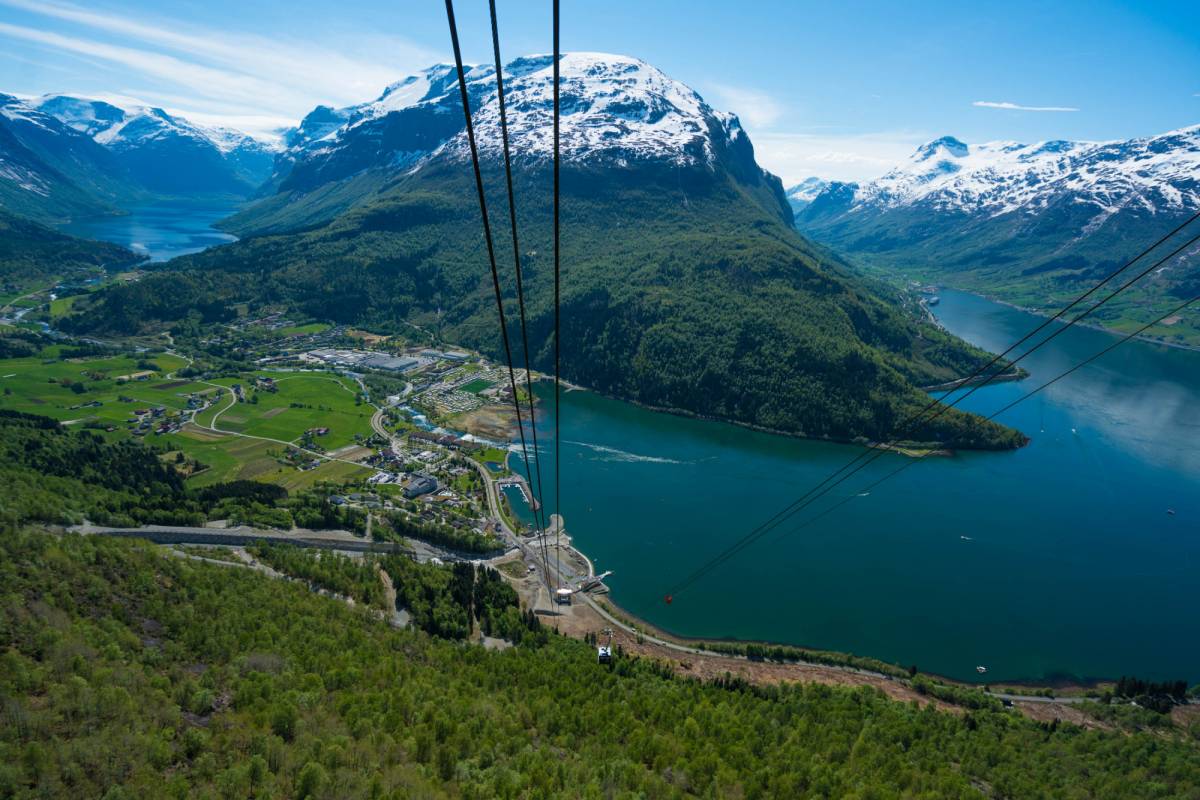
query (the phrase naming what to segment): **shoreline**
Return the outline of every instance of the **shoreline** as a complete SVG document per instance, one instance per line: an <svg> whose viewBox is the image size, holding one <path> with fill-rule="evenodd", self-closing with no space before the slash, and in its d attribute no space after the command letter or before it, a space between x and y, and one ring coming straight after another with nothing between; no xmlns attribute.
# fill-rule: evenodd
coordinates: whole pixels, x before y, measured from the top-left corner
<svg viewBox="0 0 1200 800"><path fill-rule="evenodd" d="M798 440L887 450L912 457L908 451L921 452L933 448L936 454L954 455L957 449L941 447L939 442L901 442L895 445L884 445L861 436L854 438L836 438L828 436L817 436L774 429L750 423L719 417L711 416L688 410L653 405L640 401L608 394L584 386L572 385L570 391L589 392L603 398L631 405L648 411L708 422L726 424L756 432ZM1001 452L1020 450L1022 446L1007 448L959 448L969 452ZM1001 382L1007 380L1020 380L1024 377L1001 377L994 378L992 382ZM542 376L538 376L534 382L553 379ZM929 390L917 386L919 391L942 391L938 389Z"/></svg>
<svg viewBox="0 0 1200 800"><path fill-rule="evenodd" d="M687 636L674 633L628 611L613 599L613 589L606 586L608 592L600 598L591 598L591 602L606 608L610 614L649 636L679 645L696 648L716 657L749 658L745 656L732 656L715 649L707 649L705 645L759 646L769 648L787 648L815 656L812 660L801 658L776 662L768 658L761 659L768 663L797 663L830 666L891 679L897 677L879 670L851 665L850 660L874 662L907 674L907 667L877 657L847 652L828 650L806 645L791 644L767 640ZM983 691L988 686L993 694L999 694L998 688L1018 688L1085 693L1115 682L1116 678L1087 678L1065 677L1062 682L1048 682L1030 678L971 681L947 676L934 672L920 670L916 673L950 685ZM573 547L580 556L586 558L581 551Z"/></svg>
<svg viewBox="0 0 1200 800"><path fill-rule="evenodd" d="M1052 317L1053 313L1038 310L1026 307L985 292L959 287L946 283L945 288L982 298L1013 309L1019 311L1044 318ZM1168 341L1144 334L1140 334L1132 338L1140 342L1194 352L1200 352L1200 344L1196 345ZM1117 337L1122 337L1129 334L1101 324L1084 320L1073 324Z"/></svg>
<svg viewBox="0 0 1200 800"><path fill-rule="evenodd" d="M907 673L907 668L876 656L822 649L818 646L767 640L740 639L735 636L686 636L678 634L633 613L621 606L612 587L605 584L606 593L598 597L588 597L588 601L639 632L680 646L697 648L714 657L747 659L745 655L722 651L719 646L781 648L796 652L798 658L773 661L768 657L762 661L779 664L800 663L840 667L849 670L864 670L888 679L898 677L890 671ZM1015 687L1038 691L1081 694L1099 689L1116 680L1108 677L1085 677L1064 675L1060 678L1014 677L996 677L986 674L973 678L954 678L934 672L920 671L921 675L951 685L978 690L991 686L994 693L1000 692L993 687ZM871 443L805 436L708 416L690 411L658 407L637 401L613 397L586 387L571 384L569 390L590 391L599 396L626 403L653 412L734 425L764 433L798 439L872 447ZM577 544L575 538L567 533L565 547L573 551L588 567L589 577L596 574L590 558ZM992 382L1022 381L1029 374L1019 369L1005 372L993 378ZM920 457L919 448L898 445L888 449L910 457ZM946 391L955 386L970 385L975 382L960 380L929 388L925 391ZM882 669L859 666L854 662L876 662ZM535 372L534 380L550 382L552 378ZM953 451L939 450L927 454L953 456ZM1024 310L1010 303L994 301L1019 310ZM536 404L541 405L547 400L539 398Z"/></svg>
<svg viewBox="0 0 1200 800"><path fill-rule="evenodd" d="M587 597L589 602L601 608L608 606L608 613L637 629L662 640L686 647L696 647L714 657L737 657L703 645L755 645L788 648L813 655L817 660L800 659L778 663L802 663L870 673L890 680L896 677L879 670L853 666L851 660L871 661L904 673L905 667L875 657L820 649L815 647L778 642L720 637L688 637L671 632L629 612L615 601L613 589L604 583L606 591L602 598ZM951 449L928 449L915 446L895 445L851 441L847 442L794 435L742 423L737 423L679 411L679 416L731 424L765 433L815 441L853 445L868 449L872 447L916 459L929 455L952 458L956 452ZM575 537L563 528L564 548L573 551L588 567L588 577L595 577L594 564L588 555L575 544ZM982 689L988 682L973 683L923 671L926 676L945 683L973 689ZM572 385L571 390L589 392L658 413L673 413L634 401L611 397L585 387ZM515 453L511 432L504 465L514 474L520 474L507 462ZM1076 683L1071 685L1083 689L1104 681L1098 678L1094 683ZM1021 380L1024 376L1019 374L1006 374L1005 380ZM1031 680L1027 685L1034 688L1051 688ZM553 379L534 373L534 381L547 381ZM510 504L513 521L524 524ZM1021 680L1006 680L1005 685L1023 685ZM545 400L536 400L534 405L540 405Z"/></svg>

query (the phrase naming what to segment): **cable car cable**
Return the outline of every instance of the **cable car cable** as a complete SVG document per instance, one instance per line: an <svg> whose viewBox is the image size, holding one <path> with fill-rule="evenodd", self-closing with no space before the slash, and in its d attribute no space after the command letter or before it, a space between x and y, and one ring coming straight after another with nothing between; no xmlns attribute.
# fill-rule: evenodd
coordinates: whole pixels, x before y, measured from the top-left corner
<svg viewBox="0 0 1200 800"><path fill-rule="evenodd" d="M538 507L532 510L536 517L541 512L541 529L545 530L545 507L542 497L542 478L540 466L540 454L531 377L528 337L517 219L514 194L505 98L504 94L502 62L495 0L489 0L489 7L497 86L497 94L511 233L516 286L524 360L526 389L528 396L529 419L534 459L534 473L537 480L536 488L531 484L530 491Z"/></svg>
<svg viewBox="0 0 1200 800"><path fill-rule="evenodd" d="M561 114L560 91L560 17L559 0L552 0L553 78L553 246L554 298L554 371L555 423L554 427L555 457L555 510L559 517L559 523L556 529L556 558L560 558L559 536L565 520L561 503L560 410L560 347L561 339L560 316L560 120Z"/></svg>
<svg viewBox="0 0 1200 800"><path fill-rule="evenodd" d="M1095 361L1125 343L1139 336L1151 327L1180 312L1195 303L1200 302L1200 294L1190 299L1098 352L1016 399L989 415L986 419L992 420L1024 401L1040 393L1045 389ZM860 492L849 495L839 502L793 529L772 540L771 545L796 532L811 525L864 493L868 493L878 486L929 456L932 451L928 451L908 461L890 473L863 488Z"/></svg>
<svg viewBox="0 0 1200 800"><path fill-rule="evenodd" d="M874 447L849 462L793 503L696 570L667 593L668 603L680 592L805 508L887 452L886 448ZM1197 235L1113 291L1107 296L1011 362L1008 366L1013 366L1085 318L1167 261L1200 240L1200 235ZM1142 253L1080 297L1086 297L1193 221L1200 217L1199 212ZM1001 374L997 371L949 404L944 404L929 421L934 420ZM846 474L829 484L832 479L852 464L862 459L865 454L871 456ZM1022 338L1022 342L1063 314L1059 313ZM1077 300L1066 308L1077 305ZM944 398L934 401L941 404ZM1015 345L1004 352L1011 352ZM894 439L888 446L896 443Z"/></svg>
<svg viewBox="0 0 1200 800"><path fill-rule="evenodd" d="M943 409L926 423L940 416L946 408L951 407L974 392L980 385L947 406L945 400L956 390L964 387L1015 349L1064 315L1070 310L1200 217L1198 212L1166 234L1070 303L1053 316L1048 318L1004 351L960 381L960 385L940 398L934 398L927 405L897 425L897 430L906 430L908 425L916 421L929 410L941 405ZM799 510L798 506L848 469L874 453L883 452L900 441L898 436L884 443L875 443L851 459L795 500L742 537L748 539L784 520ZM737 542L728 549L738 547ZM1003 368L1012 367L1011 363Z"/></svg>
<svg viewBox="0 0 1200 800"><path fill-rule="evenodd" d="M532 487L532 480L520 404L517 393L510 345L492 235L472 118L452 0L445 0L448 21L452 42L471 158L497 307L500 328L516 415L527 479ZM544 535L537 536L542 543L543 571L550 592L547 559L545 549ZM535 528L538 519L535 513Z"/></svg>

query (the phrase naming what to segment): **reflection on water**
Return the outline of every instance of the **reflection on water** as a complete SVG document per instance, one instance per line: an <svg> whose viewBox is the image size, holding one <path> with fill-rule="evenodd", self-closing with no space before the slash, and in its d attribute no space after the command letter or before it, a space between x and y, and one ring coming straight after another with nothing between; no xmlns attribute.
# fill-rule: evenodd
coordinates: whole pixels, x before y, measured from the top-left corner
<svg viewBox="0 0 1200 800"><path fill-rule="evenodd" d="M1200 536L1200 353L1131 342L1005 414L1000 420L1030 434L1033 442L1021 451L929 458L864 495L865 487L904 462L889 454L666 606L660 599L669 587L860 452L856 448L766 435L731 426L654 413L582 391L563 394L562 499L570 531L601 569L612 569L615 600L635 614L680 634L783 641L874 656L965 679L976 679L975 664L988 665L991 680L1061 676L1106 677L1127 674L1200 680L1200 624L1194 612ZM1112 342L1110 334L1074 328L1023 362L1033 375L1025 381L984 387L961 405L987 415ZM945 291L937 312L949 329L993 351L1002 350L1037 324L1039 318L969 295ZM543 403L540 430L545 499L554 498L551 404ZM848 497L843 508L809 525L807 520Z"/></svg>
<svg viewBox="0 0 1200 800"><path fill-rule="evenodd" d="M1033 405L1049 402L1070 412L1072 418L1145 462L1192 473L1200 472L1200 376L1200 353L1142 342L1125 344L1026 402ZM1002 406L1001 393L1005 402L1036 387L1114 343L1113 334L1075 326L1021 363L1033 374L1022 384L988 390L986 402L972 398L963 404L986 414ZM1036 318L970 295L952 292L953 302L939 309L939 316L949 329L988 349L1000 351L1026 333ZM1029 419L1028 411L1020 419Z"/></svg>
<svg viewBox="0 0 1200 800"><path fill-rule="evenodd" d="M127 215L83 218L61 225L59 230L72 235L115 243L149 257L152 262L164 261L182 255L198 252L210 247L235 241L237 237L214 229L214 225L238 210L240 202L231 200L164 200L149 206L132 209Z"/></svg>

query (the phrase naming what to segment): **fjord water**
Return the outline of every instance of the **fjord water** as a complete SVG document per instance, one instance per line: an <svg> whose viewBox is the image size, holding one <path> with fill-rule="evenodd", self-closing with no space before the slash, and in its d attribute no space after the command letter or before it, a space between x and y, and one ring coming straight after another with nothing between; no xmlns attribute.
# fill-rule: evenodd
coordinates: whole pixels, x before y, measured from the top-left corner
<svg viewBox="0 0 1200 800"><path fill-rule="evenodd" d="M205 200L178 199L160 201L153 204L132 209L125 215L80 218L60 226L60 231L80 237L101 240L124 246L157 262L200 251L213 246L234 241L236 237L213 228L214 224L238 210L241 201L230 199L209 199Z"/></svg>
<svg viewBox="0 0 1200 800"><path fill-rule="evenodd" d="M899 455L885 455L827 498L666 604L662 597L675 582L860 452L855 447L777 437L722 424L655 413L585 391L562 396L562 502L574 541L603 570L611 569L614 600L628 611L679 635L791 643L876 657L960 679L981 680L974 667L988 666L987 681L1107 678L1129 673L1156 679L1200 679L1200 577L1200 353L1133 341L1013 409L1000 419L1033 437L1021 451L929 458L807 528L801 523L903 463ZM1112 334L1074 327L1021 363L1033 374L1026 381L986 386L959 406L987 414L1110 344ZM946 291L936 312L946 328L991 351L1001 351L1041 321L1038 317L968 294ZM553 507L552 405L545 402L540 419L546 497Z"/></svg>

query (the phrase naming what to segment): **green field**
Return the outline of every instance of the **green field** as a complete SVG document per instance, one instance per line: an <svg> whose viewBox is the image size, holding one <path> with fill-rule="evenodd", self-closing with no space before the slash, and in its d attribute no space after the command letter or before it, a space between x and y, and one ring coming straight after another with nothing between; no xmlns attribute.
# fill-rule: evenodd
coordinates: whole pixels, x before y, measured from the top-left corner
<svg viewBox="0 0 1200 800"><path fill-rule="evenodd" d="M508 451L492 447L486 447L473 452L470 457L485 466L491 474L501 475L507 472L507 467L498 472L490 467L488 463L497 463L503 465L507 464Z"/></svg>
<svg viewBox="0 0 1200 800"><path fill-rule="evenodd" d="M255 479L277 483L291 490L309 487L319 481L341 482L367 476L369 469L339 462L325 462L315 469L300 471L280 460L286 445L208 430L215 416L219 430L296 443L308 429L326 427L330 433L312 440L328 452L353 443L355 434L370 436L371 405L355 405L356 384L339 376L260 372L255 375L274 378L278 392L256 391L248 378L222 378L206 383L164 377L186 365L184 358L161 354L148 358L161 369L147 379L120 381L116 378L145 371L138 366L139 359L126 356L60 360L61 346L47 347L36 357L0 360L0 407L46 416L74 425L111 426L110 439L132 436L129 422L135 409L165 407L164 419L186 409L189 394L210 396L224 386L224 396L212 407L197 416L196 423L171 434L148 433L143 439L149 444L180 451L208 467L191 477L188 483L201 486L237 479ZM230 386L241 383L248 399L257 396L258 402L233 402ZM82 394L71 389L74 384L82 384Z"/></svg>
<svg viewBox="0 0 1200 800"><path fill-rule="evenodd" d="M86 295L72 295L67 297L57 298L51 301L49 305L49 311L51 318L56 319L63 317L69 314L77 302L82 299Z"/></svg>
<svg viewBox="0 0 1200 800"><path fill-rule="evenodd" d="M220 379L213 382L226 386L241 383L248 400L257 395L258 402L239 402L230 406L228 396L217 407L200 416L197 421L204 426L210 425L215 417L218 429L289 442L298 440L307 430L324 427L329 429L328 434L314 438L315 442L328 451L354 443L354 434L371 435L370 419L375 409L367 404L355 405L357 386L347 379L331 375L261 372L256 375L276 380L277 392L254 391L246 379Z"/></svg>
<svg viewBox="0 0 1200 800"><path fill-rule="evenodd" d="M235 480L257 480L279 484L292 491L311 487L315 483L324 481L338 483L364 478L371 473L371 469L341 462L326 461L314 469L301 471L285 464L279 458L285 447L272 442L223 434L188 426L178 433L147 438L175 450L179 450L207 465L207 469L196 474L188 480L189 485L204 486Z"/></svg>
<svg viewBox="0 0 1200 800"><path fill-rule="evenodd" d="M93 422L122 428L135 409L162 406L169 411L187 408L186 394L210 391L209 387L189 381L168 379L164 376L186 365L184 359L168 355L157 355L150 359L161 369L146 379L119 381L118 378L146 371L138 366L138 359L123 356L62 360L56 359L61 347L48 347L37 357L0 360L0 407L38 414L74 424ZM81 385L84 391L78 393L72 390L71 385Z"/></svg>
<svg viewBox="0 0 1200 800"><path fill-rule="evenodd" d="M326 323L315 322L306 324L287 327L279 329L277 333L284 336L299 335L305 335L319 333L329 329L332 326Z"/></svg>
<svg viewBox="0 0 1200 800"><path fill-rule="evenodd" d="M494 385L491 381L480 379L475 379L461 386L460 389L465 392L478 394L478 393L490 388Z"/></svg>

